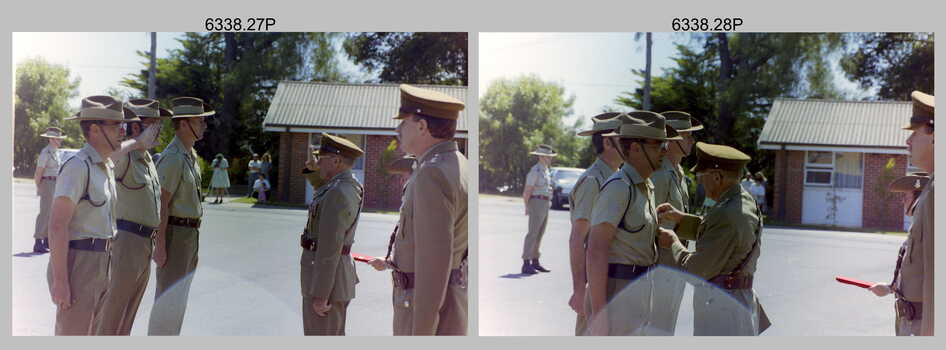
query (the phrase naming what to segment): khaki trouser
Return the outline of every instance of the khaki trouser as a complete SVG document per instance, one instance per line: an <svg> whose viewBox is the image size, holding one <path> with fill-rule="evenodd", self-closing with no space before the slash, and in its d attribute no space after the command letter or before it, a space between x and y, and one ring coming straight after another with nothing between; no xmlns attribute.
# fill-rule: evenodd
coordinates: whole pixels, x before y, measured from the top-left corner
<svg viewBox="0 0 946 350"><path fill-rule="evenodd" d="M550 201L536 198L530 198L527 208L529 216L529 230L525 238L522 259L524 260L537 259L540 257L539 248L546 229L548 219L548 215L550 207Z"/></svg>
<svg viewBox="0 0 946 350"><path fill-rule="evenodd" d="M347 314L347 307L351 301L337 301L329 303L331 307L326 313L326 316L320 316L315 313L312 307L314 298L306 297L302 297L302 315L303 319L304 335L311 336L319 335L334 336L344 336Z"/></svg>
<svg viewBox="0 0 946 350"><path fill-rule="evenodd" d="M896 336L921 336L922 318L914 320L909 320L902 316L897 308L896 309L896 302L894 306L895 310L895 332Z"/></svg>
<svg viewBox="0 0 946 350"><path fill-rule="evenodd" d="M50 215L52 208L53 197L56 184L56 180L47 180L43 179L38 187L40 198L40 211L36 218L34 236L35 239L44 239L48 238L48 224Z"/></svg>
<svg viewBox="0 0 946 350"><path fill-rule="evenodd" d="M67 268L69 272L69 285L72 301L71 307L67 310L57 306L55 330L55 335L93 335L92 325L94 318L101 309L103 298L109 282L109 254L105 252L98 252L74 249L68 249ZM53 278L52 263L50 262L47 269L47 279L52 296Z"/></svg>
<svg viewBox="0 0 946 350"><path fill-rule="evenodd" d="M674 335L681 302L683 297L686 282L682 277L683 272L677 271L677 264L670 255L672 251L669 249L659 248L659 257L658 261L660 268L652 271L654 284L654 290L651 319L651 325L650 330L659 335Z"/></svg>
<svg viewBox="0 0 946 350"><path fill-rule="evenodd" d="M129 335L139 306L148 283L150 275L150 261L152 253L152 242L150 237L143 237L136 234L120 230L113 241L111 248L110 282L108 290L105 294L102 311L97 316L93 328L96 335Z"/></svg>
<svg viewBox="0 0 946 350"><path fill-rule="evenodd" d="M647 329L651 311L651 302L653 291L653 282L648 273L632 281L623 279L608 278L606 296L608 301L607 310L609 325L608 336L650 335Z"/></svg>
<svg viewBox="0 0 946 350"><path fill-rule="evenodd" d="M727 291L708 284L704 284L694 287L694 336L757 336L760 332L760 318L761 310L758 306L753 291L749 289L732 290Z"/></svg>
<svg viewBox="0 0 946 350"><path fill-rule="evenodd" d="M439 314L439 320L435 335L466 335L467 325L467 288L456 285L449 285ZM408 335L415 335L413 331L413 289L393 288L393 306L394 310L393 325L393 335L397 336Z"/></svg>
<svg viewBox="0 0 946 350"><path fill-rule="evenodd" d="M148 335L179 335L186 309L190 286L198 261L198 246L199 230L192 228L172 225L168 225L166 236L167 261L164 267L157 267L156 272L156 285L155 302L150 317Z"/></svg>

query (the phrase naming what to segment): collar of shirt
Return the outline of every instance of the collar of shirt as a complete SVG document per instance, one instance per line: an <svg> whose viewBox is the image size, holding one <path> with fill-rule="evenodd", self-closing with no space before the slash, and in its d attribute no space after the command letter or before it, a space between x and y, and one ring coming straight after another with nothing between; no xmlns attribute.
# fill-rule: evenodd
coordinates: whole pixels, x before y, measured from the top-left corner
<svg viewBox="0 0 946 350"><path fill-rule="evenodd" d="M742 188L739 184L735 184L732 186L720 196L719 200L717 200L715 206L718 206L730 199L735 198L741 196Z"/></svg>
<svg viewBox="0 0 946 350"><path fill-rule="evenodd" d="M613 173L614 169L611 169L609 165L600 158L596 158L595 162L590 166L600 173L601 178L606 179ZM610 169L610 173L608 172Z"/></svg>
<svg viewBox="0 0 946 350"><path fill-rule="evenodd" d="M642 175L641 177L634 167L626 163L624 163L619 171L622 171L625 177L627 178L635 185L646 182ZM648 180L648 186L653 186Z"/></svg>
<svg viewBox="0 0 946 350"><path fill-rule="evenodd" d="M448 140L439 143L432 146L419 157L419 164L423 164L431 159L437 154L457 151L458 149L456 142L452 140Z"/></svg>
<svg viewBox="0 0 946 350"><path fill-rule="evenodd" d="M85 143L80 151L86 154L88 158L91 162L96 164L103 163L108 167L113 167L113 164L110 159L103 159L98 151L88 143Z"/></svg>
<svg viewBox="0 0 946 350"><path fill-rule="evenodd" d="M351 169L347 169L337 174L331 178L328 182L332 182L338 180L342 180L346 179L351 178L353 177Z"/></svg>

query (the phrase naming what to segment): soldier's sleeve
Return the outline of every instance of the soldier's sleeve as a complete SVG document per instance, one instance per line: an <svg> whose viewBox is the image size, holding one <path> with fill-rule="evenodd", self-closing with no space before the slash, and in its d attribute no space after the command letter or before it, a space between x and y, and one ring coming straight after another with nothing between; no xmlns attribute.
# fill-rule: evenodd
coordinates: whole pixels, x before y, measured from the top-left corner
<svg viewBox="0 0 946 350"><path fill-rule="evenodd" d="M622 180L616 180L609 183L602 188L595 202L591 217L591 225L595 226L602 223L608 223L617 228L627 207L630 194L630 189Z"/></svg>
<svg viewBox="0 0 946 350"><path fill-rule="evenodd" d="M66 197L70 199L73 204L78 204L80 197L84 194L87 176L88 176L85 163L80 159L74 157L64 164L57 179L53 198Z"/></svg>
<svg viewBox="0 0 946 350"><path fill-rule="evenodd" d="M330 296L333 289L341 252L344 243L346 230L353 224L359 206L356 200L342 188L336 187L326 193L322 203L320 203L316 233L318 247L315 254L315 261L317 273L313 285L315 289L310 295L315 297L326 298Z"/></svg>
<svg viewBox="0 0 946 350"><path fill-rule="evenodd" d="M696 237L698 230L699 226L703 219L702 217L690 214L684 214L684 217L680 221L676 227L675 232L680 239L685 240L695 240L698 238Z"/></svg>
<svg viewBox="0 0 946 350"><path fill-rule="evenodd" d="M927 198L927 206L924 210L922 219L924 228L923 237L924 242L922 243L924 276L923 277L923 294L922 298L923 304L921 327L921 335L934 335L934 283L933 279L934 273L934 241L935 235L933 214L935 213L934 208L934 196L933 187L934 183L932 181L928 183L929 191Z"/></svg>
<svg viewBox="0 0 946 350"><path fill-rule="evenodd" d="M739 218L723 217L708 217L704 222L705 227L702 234L696 241L697 251L691 252L678 241L671 247L673 256L685 271L706 279L714 277L721 272L729 257L734 252L737 235L733 222Z"/></svg>
<svg viewBox="0 0 946 350"><path fill-rule="evenodd" d="M460 207L456 196L442 170L432 166L419 168L413 182L413 212L415 216L414 231L415 259L414 263L416 280L414 288L413 335L433 335L436 331L439 320L439 312L444 302L450 274L454 234L454 224Z"/></svg>
<svg viewBox="0 0 946 350"><path fill-rule="evenodd" d="M527 175L526 180L526 186L535 186L537 183L539 179L540 173L531 169Z"/></svg>
<svg viewBox="0 0 946 350"><path fill-rule="evenodd" d="M599 185L597 179L591 176L586 177L573 189L574 203L570 203L571 207L570 209L573 222L580 219L591 221L592 209L594 206L599 190Z"/></svg>
<svg viewBox="0 0 946 350"><path fill-rule="evenodd" d="M163 154L157 165L157 170L162 191L166 191L172 194L175 194L181 182L185 164L183 155L176 153L170 153L166 154Z"/></svg>

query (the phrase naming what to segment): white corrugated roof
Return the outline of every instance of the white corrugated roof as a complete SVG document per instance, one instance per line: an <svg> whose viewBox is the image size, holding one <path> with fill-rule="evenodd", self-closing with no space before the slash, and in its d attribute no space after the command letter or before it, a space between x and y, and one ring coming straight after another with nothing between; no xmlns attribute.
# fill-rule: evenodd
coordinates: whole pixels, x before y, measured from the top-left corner
<svg viewBox="0 0 946 350"><path fill-rule="evenodd" d="M356 84L282 81L278 84L276 92L263 123L264 128L276 127L328 129L340 129L392 131L396 128L398 121L391 118L397 113L400 103L400 93L398 84ZM413 85L419 87L435 90L454 97L467 103L467 86L429 85ZM457 125L457 133L467 133L469 129L469 120L466 108L460 114Z"/></svg>
<svg viewBox="0 0 946 350"><path fill-rule="evenodd" d="M867 147L905 149L910 132L900 128L908 122L912 114L912 102L903 102L883 101L879 102L857 101L785 99L779 98L774 101L758 141L760 145L804 145L827 146Z"/></svg>

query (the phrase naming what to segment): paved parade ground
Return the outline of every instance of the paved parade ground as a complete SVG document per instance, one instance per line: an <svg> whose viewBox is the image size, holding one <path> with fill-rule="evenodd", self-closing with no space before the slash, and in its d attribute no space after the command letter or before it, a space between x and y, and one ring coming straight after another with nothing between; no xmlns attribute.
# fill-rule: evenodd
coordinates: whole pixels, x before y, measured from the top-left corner
<svg viewBox="0 0 946 350"><path fill-rule="evenodd" d="M305 209L252 208L247 204L231 204L213 205L205 202L203 223L200 232L199 264L190 291L190 297L181 335L302 335L299 235L306 222ZM52 335L55 322L55 307L50 298L46 276L49 254L34 255L32 234L39 203L33 183L16 179L14 183L12 249L12 335ZM348 308L347 331L348 335L392 335L391 279L389 272L377 272L366 264L356 263L359 279L356 296ZM352 252L376 256L385 254L390 233L397 221L397 215L362 213ZM146 335L149 315L154 302L154 271L152 263L151 280L138 312L131 335Z"/></svg>
<svg viewBox="0 0 946 350"><path fill-rule="evenodd" d="M753 286L773 324L763 335L894 335L894 299L891 295L880 299L866 290L836 282L834 278L838 275L869 281L890 282L899 247L906 236L766 227L763 233L762 250ZM522 244L528 226L521 198L480 195L479 200L479 335L574 335L575 313L566 305L572 292L568 253L569 217L567 210L552 210L541 248L543 265L553 272L529 276L520 275ZM676 335L692 335L692 288L687 286L676 329Z"/></svg>

